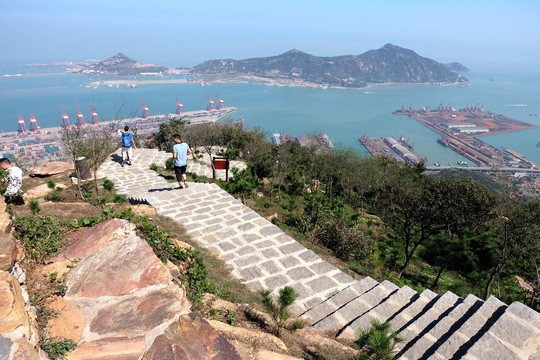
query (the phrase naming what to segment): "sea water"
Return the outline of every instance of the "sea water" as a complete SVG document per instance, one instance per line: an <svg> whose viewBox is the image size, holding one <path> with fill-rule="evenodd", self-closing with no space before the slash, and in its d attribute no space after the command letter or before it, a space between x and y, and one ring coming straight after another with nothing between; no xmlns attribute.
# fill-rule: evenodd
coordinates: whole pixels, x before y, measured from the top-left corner
<svg viewBox="0 0 540 360"><path fill-rule="evenodd" d="M483 106L485 110L540 126L540 73L506 73L497 74L477 73L465 74L471 82L469 87L441 86L422 84L390 84L373 86L363 89L343 89L261 85L249 83L216 83L203 86L195 83L144 85L101 86L95 89L87 84L94 81L111 80L116 78L91 77L79 75L42 75L63 72L64 69L45 67L0 66L0 132L16 131L18 114L22 115L29 129L29 114L35 115L40 128L62 125L61 100L72 125L76 120L76 99L87 123L91 123L90 112L91 100L101 121L141 117L142 97L151 115L174 113L177 93L185 111L205 110L208 96L216 102L217 92L225 104L239 109L228 118L235 120L242 119L247 126L260 128L268 133L281 132L294 136L325 132L336 146L352 147L362 153L368 153L357 140L363 133L370 137L403 136L415 145L415 151L421 156L427 156L430 162L454 163L465 159L453 151L436 143L439 135L406 116L391 114L402 106L416 108L446 106L450 105L458 109L468 105ZM496 147L506 147L524 155L533 162L540 163L540 148L535 146L540 140L540 128L529 130L483 137L484 141ZM120 79L143 80L161 78L140 76ZM15 77L1 77L2 74L22 74Z"/></svg>

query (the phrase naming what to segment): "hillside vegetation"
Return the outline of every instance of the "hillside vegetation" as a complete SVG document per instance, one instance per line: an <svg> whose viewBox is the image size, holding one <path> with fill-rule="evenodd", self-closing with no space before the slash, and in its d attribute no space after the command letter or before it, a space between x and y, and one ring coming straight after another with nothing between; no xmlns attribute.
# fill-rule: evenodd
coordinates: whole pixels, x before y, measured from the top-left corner
<svg viewBox="0 0 540 360"><path fill-rule="evenodd" d="M224 150L222 154L247 161L248 166L245 171L235 173L232 181L218 184L307 246L322 254L334 257L345 263L349 270L381 280L387 279L399 285L408 285L418 290L428 288L441 293L449 290L461 296L471 293L485 299L492 294L507 302L525 300L515 276L519 276L538 289L538 268L540 237L540 201L536 199L516 199L511 189L502 180L495 177L473 178L464 174L429 176L423 174L423 164L412 167L384 159L364 158L350 148L327 149L313 144L311 148L301 147L293 141L277 146L269 143L265 134L258 129L247 129L235 123L188 125L181 120L173 120L163 126L153 139L153 145L165 150L170 148L170 133L179 132L192 147Z"/></svg>

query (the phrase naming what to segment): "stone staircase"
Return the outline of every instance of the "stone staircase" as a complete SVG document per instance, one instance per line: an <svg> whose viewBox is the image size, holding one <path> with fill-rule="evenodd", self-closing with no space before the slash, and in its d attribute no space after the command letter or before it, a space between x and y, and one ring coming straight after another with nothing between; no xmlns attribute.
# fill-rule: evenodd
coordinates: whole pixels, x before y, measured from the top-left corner
<svg viewBox="0 0 540 360"><path fill-rule="evenodd" d="M282 232L279 228L257 214L214 184L190 183L189 188L178 191L176 182L169 183L148 168L151 163L162 165L171 154L147 149L136 149L134 153L134 166L122 168L116 161L106 162L99 171L114 182L118 192L134 200L147 202L156 208L158 214L171 217L186 228L189 235L202 246L213 251L225 260L228 268L252 290L281 288L287 285L293 287L300 295L293 310L299 317L312 323L314 329L331 332L341 339L353 339L356 331L369 328L371 319L389 322L404 340L397 346L397 359L540 359L540 314L517 301L508 307L493 296L485 302L470 294L465 300L448 291L441 296L429 290L419 293L406 286L401 288L388 281L378 282L369 277L358 281L338 269ZM187 171L211 177L211 168L204 164L193 164L190 160ZM243 167L243 163L233 162L231 166ZM201 160L210 163L207 156Z"/></svg>

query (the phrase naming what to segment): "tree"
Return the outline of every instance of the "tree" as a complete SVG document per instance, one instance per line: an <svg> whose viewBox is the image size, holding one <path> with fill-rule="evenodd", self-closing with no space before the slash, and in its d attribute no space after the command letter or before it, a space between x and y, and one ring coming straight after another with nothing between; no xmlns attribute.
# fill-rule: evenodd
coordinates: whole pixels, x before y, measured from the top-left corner
<svg viewBox="0 0 540 360"><path fill-rule="evenodd" d="M172 152L173 142L171 137L175 134L183 134L186 128L189 123L181 118L174 118L166 122L161 123L158 132L153 134L153 139L154 143L159 149L163 151ZM185 136L182 137L185 138Z"/></svg>
<svg viewBox="0 0 540 360"><path fill-rule="evenodd" d="M93 172L94 183L96 194L99 198L99 189L97 179L97 172L99 168L111 154L119 148L120 144L117 138L115 130L118 126L118 124L114 122L107 122L107 123L94 126L89 130L81 140L82 141L80 155L87 158L89 165Z"/></svg>
<svg viewBox="0 0 540 360"><path fill-rule="evenodd" d="M77 125L74 125L62 128L57 135L57 142L60 146L60 150L66 158L67 158L74 164L77 159L81 157L84 150L84 139L88 132L89 128ZM81 183L81 177L80 168L74 165L78 181L77 180L77 185L78 197L82 199L83 197Z"/></svg>
<svg viewBox="0 0 540 360"><path fill-rule="evenodd" d="M524 261L536 265L539 258L540 236L540 200L537 199L526 202L519 200L507 200L501 203L498 209L498 215L492 225L498 236L493 238L491 245L493 256L493 266L485 288L484 297L486 299L490 296L491 286L496 278L505 270L510 263L517 261Z"/></svg>
<svg viewBox="0 0 540 360"><path fill-rule="evenodd" d="M391 225L394 230L404 242L404 248L405 262L398 273L399 278L408 265L419 245L431 237L444 230L451 234L456 234L464 227L478 227L486 223L492 216L492 210L496 203L496 197L476 183L464 178L448 180L423 176L413 170L409 171L399 167L396 172L386 180L378 205L380 213L384 220Z"/></svg>

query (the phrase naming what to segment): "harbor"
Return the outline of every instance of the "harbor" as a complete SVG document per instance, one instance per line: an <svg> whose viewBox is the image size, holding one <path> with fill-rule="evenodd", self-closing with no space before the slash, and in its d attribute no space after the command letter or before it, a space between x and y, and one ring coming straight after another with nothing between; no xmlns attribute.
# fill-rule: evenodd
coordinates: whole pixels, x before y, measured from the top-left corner
<svg viewBox="0 0 540 360"><path fill-rule="evenodd" d="M3 157L7 157L11 159L47 159L54 160L61 157L58 140L64 127L62 126L42 128L34 124L31 129L26 129L19 120L20 130L15 132L3 132L0 138L0 151ZM224 117L237 111L236 107L224 107L220 109L193 111L178 113L121 119L97 123L78 123L77 126L92 127L114 124L119 129L126 125L130 126L132 131L136 131L138 135L144 136L158 131L161 124L174 118L181 118L191 124L197 124L211 122L215 122Z"/></svg>
<svg viewBox="0 0 540 360"><path fill-rule="evenodd" d="M427 107L416 109L402 107L392 114L397 115L406 115L442 136L436 141L440 144L453 150L469 160L478 167L489 167L523 169L540 169L540 166L529 160L519 153L508 148L499 149L488 144L479 137L485 136L506 133L536 128L536 126L525 122L512 119L502 115L486 111L481 107L468 105L464 108L457 110L450 106L440 106L436 109L431 110ZM373 156L389 156L400 162L404 161L413 164L418 162L421 158L416 154L398 149L400 141L377 138L368 138L364 135L359 139ZM463 161L457 161L456 166L468 165ZM426 165L432 165L424 158ZM442 166L438 163L433 164L437 166Z"/></svg>

